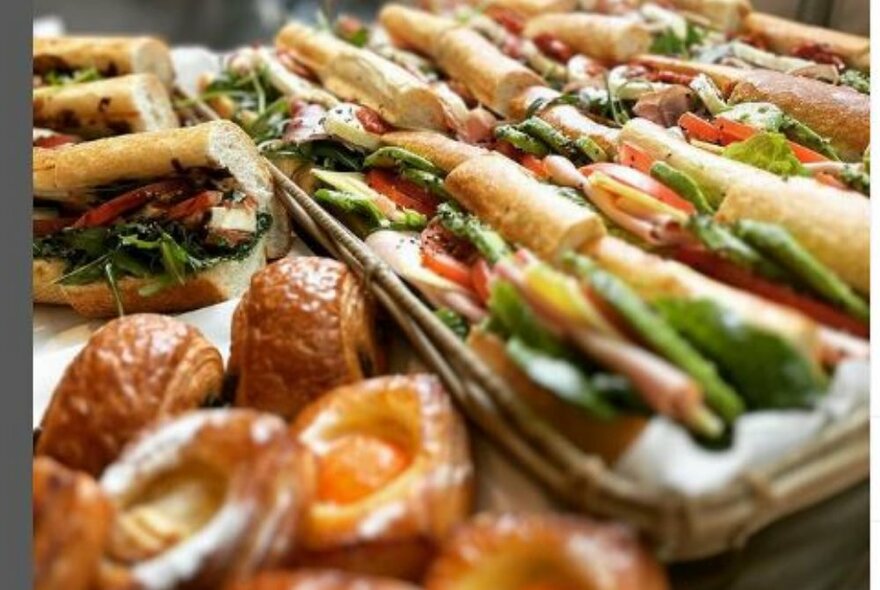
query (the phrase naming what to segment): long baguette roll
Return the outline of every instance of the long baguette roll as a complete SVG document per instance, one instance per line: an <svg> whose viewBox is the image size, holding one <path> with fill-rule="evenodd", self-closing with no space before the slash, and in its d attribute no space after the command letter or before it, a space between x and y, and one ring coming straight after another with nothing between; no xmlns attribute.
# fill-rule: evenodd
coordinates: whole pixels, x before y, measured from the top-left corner
<svg viewBox="0 0 880 590"><path fill-rule="evenodd" d="M767 101L775 104L788 114L810 127L818 134L828 138L845 161L859 161L870 141L870 97L845 86L836 86L812 79L765 70L754 70L749 72L733 91L730 97L731 102Z"/></svg>
<svg viewBox="0 0 880 590"><path fill-rule="evenodd" d="M69 70L95 67L102 75L110 77L133 73L151 73L157 76L164 85L171 87L174 81L174 71L168 46L159 39L152 37L104 37L94 36L74 37L64 36L60 37L35 37L33 41L33 65L34 73L40 75L53 70Z"/></svg>
<svg viewBox="0 0 880 590"><path fill-rule="evenodd" d="M605 234L605 228L600 218L588 209L572 202L559 195L554 188L537 180L517 164L499 154L490 154L464 162L446 177L445 185L452 195L466 208L498 231L506 240L529 248L542 258L553 260L566 251L579 248Z"/></svg>
<svg viewBox="0 0 880 590"><path fill-rule="evenodd" d="M438 55L439 41L443 34L450 30L460 27L460 24L453 20L397 4L391 3L384 6L379 12L378 19L397 45L410 49L429 57L434 58Z"/></svg>
<svg viewBox="0 0 880 590"><path fill-rule="evenodd" d="M849 66L862 70L870 70L870 40L866 37L806 24L765 13L753 12L745 18L744 29L747 34L759 36L772 51L782 54L791 54L800 47L816 43L823 45L834 54L842 58Z"/></svg>
<svg viewBox="0 0 880 590"><path fill-rule="evenodd" d="M590 10L594 8L591 5L596 3L585 0L579 2L579 0L491 0L487 3L489 7L496 7L511 10L522 16L531 17L542 14L571 12L577 10L581 3L584 10Z"/></svg>
<svg viewBox="0 0 880 590"><path fill-rule="evenodd" d="M64 133L71 133L86 138L93 138L179 127L179 120L174 111L168 92L159 79L154 74L134 74L93 82L53 87L42 87L33 90L33 125Z"/></svg>
<svg viewBox="0 0 880 590"><path fill-rule="evenodd" d="M724 33L731 34L739 32L743 25L743 21L751 11L751 4L749 0L671 0L671 4L677 9L698 15L708 20L712 27Z"/></svg>
<svg viewBox="0 0 880 590"><path fill-rule="evenodd" d="M344 100L352 100L375 110L392 125L407 129L424 129L444 131L448 128L446 110L442 100L429 86L404 69L370 51L356 48L326 33L320 32L299 23L290 23L276 36L276 46L290 51L317 74L326 89Z"/></svg>
<svg viewBox="0 0 880 590"><path fill-rule="evenodd" d="M619 130L608 127L594 121L582 113L575 106L560 104L539 110L537 115L571 140L576 140L585 136L593 140L609 154L615 154L619 135ZM511 105L510 117L519 121L526 117L531 106L538 100L551 100L561 95L555 90L544 87L532 87L514 99Z"/></svg>
<svg viewBox="0 0 880 590"><path fill-rule="evenodd" d="M388 133L382 136L383 142L391 146L401 147L426 159L448 173L461 164L470 159L479 157L488 153L486 149L454 140L444 135L432 132L403 131Z"/></svg>
<svg viewBox="0 0 880 590"><path fill-rule="evenodd" d="M526 37L533 38L543 35L551 35L577 52L602 61L613 62L627 61L636 55L649 52L653 37L644 23L629 18L585 13L570 14L558 13L555 14L544 14L531 19L527 22L524 31Z"/></svg>
<svg viewBox="0 0 880 590"><path fill-rule="evenodd" d="M677 58L659 55L645 54L633 58L636 62L657 70L692 75L705 74L716 84L725 96L729 95L738 82L743 81L749 70L730 66L694 61L687 61Z"/></svg>
<svg viewBox="0 0 880 590"><path fill-rule="evenodd" d="M658 257L624 241L607 235L582 250L590 256L601 266L624 280L640 295L649 301L666 297L704 298L713 300L734 312L744 321L784 337L810 358L818 359L818 331L816 325L803 315L705 277L685 265Z"/></svg>

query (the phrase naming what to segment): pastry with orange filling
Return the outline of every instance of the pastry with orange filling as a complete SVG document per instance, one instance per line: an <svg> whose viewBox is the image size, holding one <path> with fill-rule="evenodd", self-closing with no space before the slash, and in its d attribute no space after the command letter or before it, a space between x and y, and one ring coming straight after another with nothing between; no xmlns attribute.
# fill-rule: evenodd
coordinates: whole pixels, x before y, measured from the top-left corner
<svg viewBox="0 0 880 590"><path fill-rule="evenodd" d="M557 515L487 515L480 516L457 530L449 539L428 573L425 586L429 590L669 590L669 585L664 571L631 529L621 525L601 523L590 519Z"/></svg>
<svg viewBox="0 0 880 590"><path fill-rule="evenodd" d="M413 580L419 578L439 542L467 515L471 505L472 467L464 424L437 378L426 375L382 377L335 389L305 409L291 427L298 441L318 457L316 497L309 510L299 562L312 567L328 567Z"/></svg>
<svg viewBox="0 0 880 590"><path fill-rule="evenodd" d="M384 578L357 575L333 570L299 570L295 572L276 571L264 572L251 579L231 585L225 590L419 590L414 586L400 581Z"/></svg>
<svg viewBox="0 0 880 590"><path fill-rule="evenodd" d="M102 583L107 588L163 589L184 587L211 588L252 575L259 569L277 566L292 550L314 478L311 457L294 442L282 418L249 410L200 410L151 427L127 448L117 462L108 467L100 481L103 489L115 503L118 515L113 526Z"/></svg>

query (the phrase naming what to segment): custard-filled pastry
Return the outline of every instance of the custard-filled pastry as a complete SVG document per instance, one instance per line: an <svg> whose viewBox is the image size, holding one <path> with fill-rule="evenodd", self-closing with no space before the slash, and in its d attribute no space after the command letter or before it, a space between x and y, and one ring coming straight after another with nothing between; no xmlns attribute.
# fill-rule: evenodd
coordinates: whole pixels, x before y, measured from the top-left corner
<svg viewBox="0 0 880 590"><path fill-rule="evenodd" d="M225 590L419 590L414 586L400 581L384 578L357 575L333 570L298 570L294 572L278 571L264 572L248 580L229 585Z"/></svg>
<svg viewBox="0 0 880 590"><path fill-rule="evenodd" d="M195 328L169 317L149 314L135 314L112 321L93 334L84 348L67 368L55 391L41 423L41 433L36 448L36 455L49 455L67 466L96 476L117 457L125 444L145 426L157 419L178 414L201 406L220 393L223 377L223 363L219 351Z"/></svg>
<svg viewBox="0 0 880 590"><path fill-rule="evenodd" d="M34 590L90 590L96 580L99 563L108 537L113 507L91 476L70 470L49 458L39 457L33 461L33 544Z"/></svg>
<svg viewBox="0 0 880 590"><path fill-rule="evenodd" d="M668 590L669 586L664 570L640 542L632 530L621 525L600 523L590 519L557 515L486 515L476 518L456 531L449 539L428 573L425 586L427 590L598 590Z"/></svg>
<svg viewBox="0 0 880 590"><path fill-rule="evenodd" d="M335 389L304 410L291 427L298 440L318 457L316 497L309 510L298 562L311 567L329 567L411 580L419 578L438 544L469 512L472 494L472 467L464 424L437 378L426 375L382 377Z"/></svg>
<svg viewBox="0 0 880 590"><path fill-rule="evenodd" d="M377 340L372 302L354 276L345 265L331 259L315 257L281 259L255 275L233 318L231 355L228 372L238 378L235 405L276 413L290 419L317 396L337 386L362 380L380 371L384 364Z"/></svg>
<svg viewBox="0 0 880 590"><path fill-rule="evenodd" d="M101 487L115 503L118 515L112 530L102 582L104 588L162 589L183 587L212 588L253 574L257 570L278 565L283 557L290 554L311 489L314 474L310 454L302 452L289 433L286 423L277 416L241 409L199 410L150 427L127 447L116 463L110 465L100 480Z"/></svg>

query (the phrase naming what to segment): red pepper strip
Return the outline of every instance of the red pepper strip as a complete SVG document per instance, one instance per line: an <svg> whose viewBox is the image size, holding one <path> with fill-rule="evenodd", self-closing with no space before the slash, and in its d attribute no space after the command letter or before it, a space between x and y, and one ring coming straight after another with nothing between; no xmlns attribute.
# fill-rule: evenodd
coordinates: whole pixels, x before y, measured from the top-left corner
<svg viewBox="0 0 880 590"><path fill-rule="evenodd" d="M635 169L646 174L649 174L654 161L645 151L625 141L620 147L618 151L618 158L621 164Z"/></svg>
<svg viewBox="0 0 880 590"><path fill-rule="evenodd" d="M47 149L54 149L66 145L78 143L80 139L75 136L62 134L52 134L52 135L41 137L33 141L33 147L37 147Z"/></svg>
<svg viewBox="0 0 880 590"><path fill-rule="evenodd" d="M545 180L549 178L549 174L544 160L535 156L536 155L525 153L520 160L520 164L535 174L540 179Z"/></svg>
<svg viewBox="0 0 880 590"><path fill-rule="evenodd" d="M429 191L409 181L388 170L379 168L373 168L366 173L366 181L369 186L378 192L390 198L394 203L403 208L412 209L426 215L432 216L436 211L439 202Z"/></svg>
<svg viewBox="0 0 880 590"><path fill-rule="evenodd" d="M367 107L362 106L357 109L356 116L367 132L379 135L387 133L394 129L389 124L385 122L379 114Z"/></svg>
<svg viewBox="0 0 880 590"><path fill-rule="evenodd" d="M218 191L203 191L197 195L174 205L166 213L165 218L169 220L176 220L183 219L202 212L206 211L220 203L222 199L222 194Z"/></svg>
<svg viewBox="0 0 880 590"><path fill-rule="evenodd" d="M430 251L422 250L422 261L425 267L439 275L449 280L459 284L469 289L473 289L473 285L471 277L471 269L467 265L448 255L438 251Z"/></svg>
<svg viewBox="0 0 880 590"><path fill-rule="evenodd" d="M60 218L41 219L33 219L33 237L41 237L55 233L73 224L76 220L76 218Z"/></svg>
<svg viewBox="0 0 880 590"><path fill-rule="evenodd" d="M721 144L726 145L734 142L746 140L760 131L751 126L721 117L717 117L714 122L714 125L721 135ZM828 158L806 147L791 141L787 141L797 159L802 163L828 162Z"/></svg>
<svg viewBox="0 0 880 590"><path fill-rule="evenodd" d="M678 124L685 132L689 138L709 143L719 143L721 140L721 134L716 126L709 122L687 111L680 117Z"/></svg>
<svg viewBox="0 0 880 590"><path fill-rule="evenodd" d="M850 333L863 338L869 338L869 327L839 310L821 301L799 294L788 286L775 283L754 274L750 271L708 251L686 248L680 248L673 254L676 259L702 273L727 284L799 311L823 325Z"/></svg>
<svg viewBox="0 0 880 590"><path fill-rule="evenodd" d="M489 300L491 292L490 285L492 275L492 271L484 258L480 258L474 264L471 269L471 282L476 293L481 301L485 303Z"/></svg>
<svg viewBox="0 0 880 590"><path fill-rule="evenodd" d="M138 209L157 197L171 193L182 192L189 186L185 180L175 179L176 180L163 181L144 186L125 193L92 209L84 214L72 225L76 228L106 226L125 213Z"/></svg>

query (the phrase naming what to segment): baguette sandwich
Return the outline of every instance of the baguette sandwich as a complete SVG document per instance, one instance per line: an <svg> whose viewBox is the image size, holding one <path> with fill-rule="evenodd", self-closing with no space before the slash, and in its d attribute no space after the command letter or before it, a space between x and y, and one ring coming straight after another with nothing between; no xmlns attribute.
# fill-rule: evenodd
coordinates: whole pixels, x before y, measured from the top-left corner
<svg viewBox="0 0 880 590"><path fill-rule="evenodd" d="M125 312L176 312L210 305L238 295L246 287L251 275L264 264L272 220L268 209L274 193L269 174L248 137L240 129L227 122L211 122L184 129L162 130L99 140L61 150L34 149L33 181L35 205L33 255L33 296L36 303L68 304L87 317L106 317Z"/></svg>

